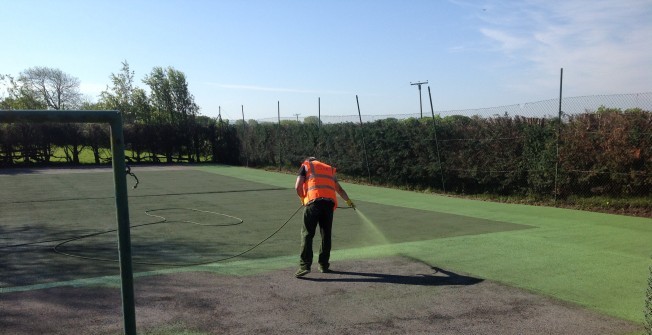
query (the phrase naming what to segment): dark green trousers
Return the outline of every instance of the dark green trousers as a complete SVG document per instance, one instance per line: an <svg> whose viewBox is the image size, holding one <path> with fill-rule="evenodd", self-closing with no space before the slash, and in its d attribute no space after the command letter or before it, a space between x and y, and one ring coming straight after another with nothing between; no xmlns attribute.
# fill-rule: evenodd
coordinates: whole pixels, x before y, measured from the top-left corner
<svg viewBox="0 0 652 335"><path fill-rule="evenodd" d="M317 226L319 226L321 238L321 244L319 252L318 261L321 266L325 268L329 268L329 261L331 249L331 239L334 208L334 203L327 200L317 200L305 207L304 214L304 224L301 231L302 239L301 245L300 266L303 269L310 269L313 261L313 239L315 235Z"/></svg>

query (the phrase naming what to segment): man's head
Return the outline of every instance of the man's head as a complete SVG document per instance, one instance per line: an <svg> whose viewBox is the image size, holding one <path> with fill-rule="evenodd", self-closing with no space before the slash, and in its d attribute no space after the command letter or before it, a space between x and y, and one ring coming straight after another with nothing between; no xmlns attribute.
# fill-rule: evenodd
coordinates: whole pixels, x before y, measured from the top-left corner
<svg viewBox="0 0 652 335"><path fill-rule="evenodd" d="M308 157L304 160L307 161L308 161L308 162L317 160L315 157L311 156L309 157Z"/></svg>

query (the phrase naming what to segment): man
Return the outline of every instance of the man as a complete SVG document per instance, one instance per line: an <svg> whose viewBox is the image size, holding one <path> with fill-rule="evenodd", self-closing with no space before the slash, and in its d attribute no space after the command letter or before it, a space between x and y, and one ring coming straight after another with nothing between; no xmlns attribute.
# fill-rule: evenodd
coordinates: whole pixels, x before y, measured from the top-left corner
<svg viewBox="0 0 652 335"><path fill-rule="evenodd" d="M318 160L314 157L308 157L301 165L295 184L295 189L304 206L304 224L302 228L302 236L300 262L300 269L295 273L295 277L302 277L310 272L313 259L312 243L318 225L322 239L318 259L320 272L329 272L329 262L331 247L331 238L333 217L334 211L337 207L337 193L345 200L349 207L356 208L337 180L335 175L336 169Z"/></svg>

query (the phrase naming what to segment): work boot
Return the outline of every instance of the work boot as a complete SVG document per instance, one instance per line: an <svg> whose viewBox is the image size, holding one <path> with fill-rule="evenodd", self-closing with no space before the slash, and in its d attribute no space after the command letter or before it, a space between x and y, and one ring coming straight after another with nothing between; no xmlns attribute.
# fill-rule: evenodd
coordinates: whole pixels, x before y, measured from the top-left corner
<svg viewBox="0 0 652 335"><path fill-rule="evenodd" d="M296 279L297 278L302 277L306 275L311 272L309 269L300 268L295 274Z"/></svg>
<svg viewBox="0 0 652 335"><path fill-rule="evenodd" d="M325 266L319 265L319 272L324 273L330 273L331 271L328 266Z"/></svg>

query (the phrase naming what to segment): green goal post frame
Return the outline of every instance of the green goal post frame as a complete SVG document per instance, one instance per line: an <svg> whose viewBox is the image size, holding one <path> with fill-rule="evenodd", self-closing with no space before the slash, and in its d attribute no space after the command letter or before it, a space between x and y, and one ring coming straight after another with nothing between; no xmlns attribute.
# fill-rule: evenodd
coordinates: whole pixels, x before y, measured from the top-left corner
<svg viewBox="0 0 652 335"><path fill-rule="evenodd" d="M34 123L52 122L57 123L108 123L110 127L112 157L118 230L119 257L123 316L125 335L136 335L136 322L133 277L131 245L127 187L122 114L115 110L0 110L0 123L15 123L19 122Z"/></svg>

